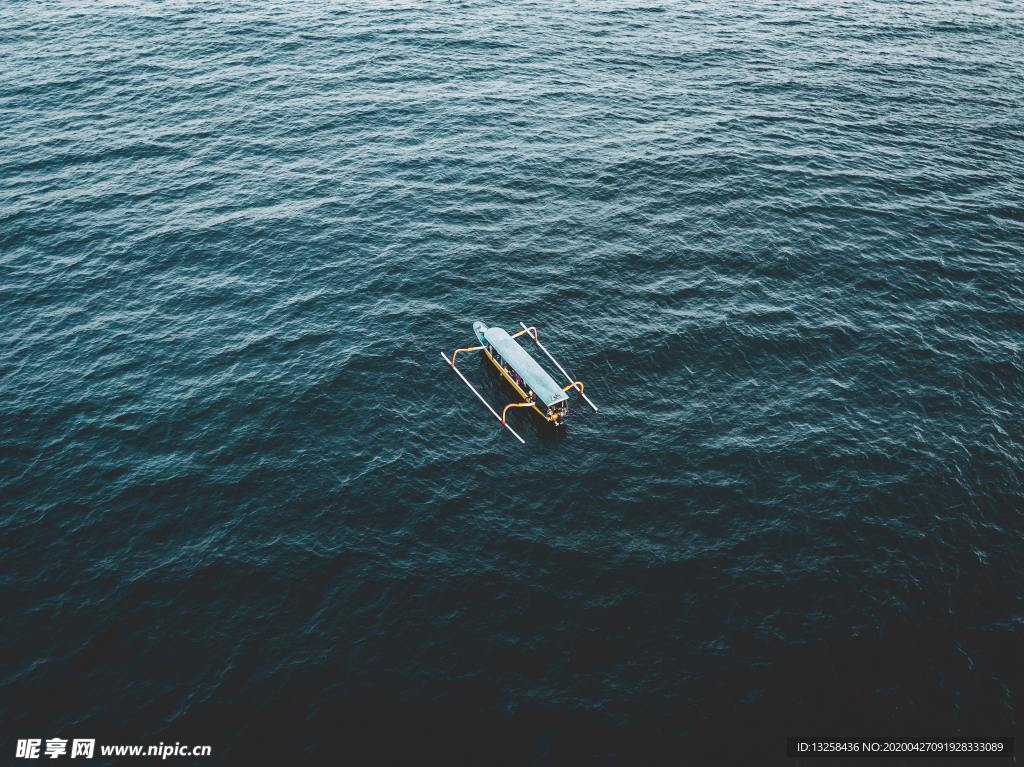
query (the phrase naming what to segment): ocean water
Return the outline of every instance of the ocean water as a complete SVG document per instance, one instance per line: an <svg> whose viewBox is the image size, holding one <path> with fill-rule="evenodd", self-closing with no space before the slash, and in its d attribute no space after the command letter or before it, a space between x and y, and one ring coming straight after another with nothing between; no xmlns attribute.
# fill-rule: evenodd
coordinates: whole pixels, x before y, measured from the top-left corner
<svg viewBox="0 0 1024 767"><path fill-rule="evenodd" d="M92 737L102 742L212 744L215 763L727 763L783 763L786 735L1012 735L1020 726L1024 493L1024 6L1007 0L886 2L471 2L455 3L8 2L0 6L0 596L0 750L13 756L15 738ZM587 388L598 414L574 398L565 431L554 434L523 410L509 416L526 446L505 433L438 355L471 342L476 319L514 330L524 320ZM511 400L508 388L470 355L459 365L494 405Z"/></svg>

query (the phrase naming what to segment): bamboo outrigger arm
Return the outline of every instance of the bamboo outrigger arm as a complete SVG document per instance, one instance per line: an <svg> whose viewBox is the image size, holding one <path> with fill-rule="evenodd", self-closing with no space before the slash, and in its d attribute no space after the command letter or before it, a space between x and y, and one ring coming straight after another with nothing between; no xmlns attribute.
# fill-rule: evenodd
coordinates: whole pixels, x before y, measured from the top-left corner
<svg viewBox="0 0 1024 767"><path fill-rule="evenodd" d="M584 385L582 381L576 381L562 388L563 391L567 391L571 389L578 388L582 396L584 389Z"/></svg>
<svg viewBox="0 0 1024 767"><path fill-rule="evenodd" d="M522 443L525 444L525 440L509 425L498 414L476 389L454 365L454 354L451 360L442 352L440 353L446 362L466 384L487 408L502 424L506 428Z"/></svg>
<svg viewBox="0 0 1024 767"><path fill-rule="evenodd" d="M584 392L582 383L574 380L539 341L539 333L535 327L528 327L524 323L520 322L523 332L528 333L535 343L559 370L570 384L565 390L569 388L575 388L578 383L581 396L594 411L598 411L597 406L588 398Z"/></svg>

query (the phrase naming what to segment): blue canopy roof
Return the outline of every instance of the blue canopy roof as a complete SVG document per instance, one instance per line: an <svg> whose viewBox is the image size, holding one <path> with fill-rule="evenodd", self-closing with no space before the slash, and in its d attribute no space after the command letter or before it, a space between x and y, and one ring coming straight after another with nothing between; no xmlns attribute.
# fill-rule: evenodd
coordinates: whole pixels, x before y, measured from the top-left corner
<svg viewBox="0 0 1024 767"><path fill-rule="evenodd" d="M504 360L507 364L515 370L529 389L533 391L541 401L546 407L569 398L559 385L528 353L523 347L504 330L498 327L492 327L485 330L483 334L485 339Z"/></svg>

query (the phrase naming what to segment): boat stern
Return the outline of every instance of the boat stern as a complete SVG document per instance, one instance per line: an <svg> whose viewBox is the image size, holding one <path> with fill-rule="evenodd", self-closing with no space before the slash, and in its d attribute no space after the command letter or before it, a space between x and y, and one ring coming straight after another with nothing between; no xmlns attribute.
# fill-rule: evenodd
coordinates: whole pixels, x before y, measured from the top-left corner
<svg viewBox="0 0 1024 767"><path fill-rule="evenodd" d="M562 426L568 411L568 403L565 401L547 407L546 420L556 427Z"/></svg>

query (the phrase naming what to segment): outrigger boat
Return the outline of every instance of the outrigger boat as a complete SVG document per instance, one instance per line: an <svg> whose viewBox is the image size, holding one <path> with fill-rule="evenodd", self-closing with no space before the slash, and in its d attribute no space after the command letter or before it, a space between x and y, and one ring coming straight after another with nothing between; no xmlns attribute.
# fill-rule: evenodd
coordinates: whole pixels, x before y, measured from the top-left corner
<svg viewBox="0 0 1024 767"><path fill-rule="evenodd" d="M499 327L489 327L478 321L473 324L474 333L480 345L456 349L450 358L442 352L442 357L498 420L521 442L526 443L507 422L507 413L512 408L529 407L547 421L557 427L562 425L568 411L568 391L575 389L594 411L599 410L584 392L584 384L571 376L554 358L540 342L538 328L519 323L522 329L511 335ZM519 396L522 401L514 401L504 406L500 415L483 397L456 366L457 354L482 351ZM525 334L529 336L568 381L568 385L560 386L515 339Z"/></svg>

